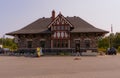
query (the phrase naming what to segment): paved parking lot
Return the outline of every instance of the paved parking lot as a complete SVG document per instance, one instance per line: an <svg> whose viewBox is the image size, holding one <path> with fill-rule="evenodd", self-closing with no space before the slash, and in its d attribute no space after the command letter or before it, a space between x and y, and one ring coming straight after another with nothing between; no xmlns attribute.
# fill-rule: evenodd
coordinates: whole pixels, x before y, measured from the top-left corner
<svg viewBox="0 0 120 78"><path fill-rule="evenodd" d="M76 57L70 56L48 56L37 58L28 57L24 57L6 56L0 56L0 78L120 78L120 55L114 56L115 55L111 56L106 56L88 57L89 56L83 57L79 57L77 58L82 58L79 60L74 60Z"/></svg>

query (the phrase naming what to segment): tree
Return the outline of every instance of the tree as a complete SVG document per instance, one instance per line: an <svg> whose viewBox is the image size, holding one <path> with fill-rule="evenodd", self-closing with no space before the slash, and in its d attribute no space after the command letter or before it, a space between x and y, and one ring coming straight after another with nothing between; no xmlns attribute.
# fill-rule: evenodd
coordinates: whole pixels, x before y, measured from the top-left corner
<svg viewBox="0 0 120 78"><path fill-rule="evenodd" d="M109 47L109 37L107 37L100 39L98 42L98 48L104 48L105 49Z"/></svg>
<svg viewBox="0 0 120 78"><path fill-rule="evenodd" d="M104 50L111 47L114 47L120 51L120 33L116 33L116 34L111 33L111 34L99 40L98 45L99 50L100 49L104 49Z"/></svg>
<svg viewBox="0 0 120 78"><path fill-rule="evenodd" d="M14 39L10 38L0 38L0 44L4 45L3 46L3 48L8 48L12 50L13 50L17 49L17 45L14 41Z"/></svg>
<svg viewBox="0 0 120 78"><path fill-rule="evenodd" d="M120 45L120 33L116 33L114 37L113 38L113 47L118 48Z"/></svg>

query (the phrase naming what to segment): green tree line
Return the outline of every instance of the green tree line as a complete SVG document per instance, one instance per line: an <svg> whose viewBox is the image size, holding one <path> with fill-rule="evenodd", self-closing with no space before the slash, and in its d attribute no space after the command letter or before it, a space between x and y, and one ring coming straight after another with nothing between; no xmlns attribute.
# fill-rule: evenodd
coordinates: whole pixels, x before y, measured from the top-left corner
<svg viewBox="0 0 120 78"><path fill-rule="evenodd" d="M0 38L0 44L3 45L3 48L9 48L11 50L16 50L17 48L17 44L15 43L13 38Z"/></svg>
<svg viewBox="0 0 120 78"><path fill-rule="evenodd" d="M106 50L108 49L106 48L115 47L119 53L120 51L120 33L116 33L116 34L111 33L111 34L107 36L100 39L99 38L98 44L98 48L105 51Z"/></svg>

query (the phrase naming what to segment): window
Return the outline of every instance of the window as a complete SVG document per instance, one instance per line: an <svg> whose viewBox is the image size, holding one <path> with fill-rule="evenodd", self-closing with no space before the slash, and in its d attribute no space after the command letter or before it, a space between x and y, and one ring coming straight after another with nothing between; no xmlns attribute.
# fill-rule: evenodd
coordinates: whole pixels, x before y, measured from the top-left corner
<svg viewBox="0 0 120 78"><path fill-rule="evenodd" d="M57 44L56 40L54 40L53 45L54 48L56 48Z"/></svg>
<svg viewBox="0 0 120 78"><path fill-rule="evenodd" d="M64 30L64 26L61 26L61 30Z"/></svg>
<svg viewBox="0 0 120 78"><path fill-rule="evenodd" d="M53 36L54 36L55 39L57 37L57 33L55 32Z"/></svg>
<svg viewBox="0 0 120 78"><path fill-rule="evenodd" d="M56 39L54 40L53 41L53 47L56 48L68 48L68 40L64 40Z"/></svg>
<svg viewBox="0 0 120 78"><path fill-rule="evenodd" d="M60 30L60 26L57 26L57 30Z"/></svg>
<svg viewBox="0 0 120 78"><path fill-rule="evenodd" d="M68 30L68 26L65 26L65 30Z"/></svg>
<svg viewBox="0 0 120 78"><path fill-rule="evenodd" d="M65 30L69 30L68 31L70 30L70 26L65 26Z"/></svg>
<svg viewBox="0 0 120 78"><path fill-rule="evenodd" d="M69 25L67 30L69 31L70 30L70 26Z"/></svg>
<svg viewBox="0 0 120 78"><path fill-rule="evenodd" d="M90 48L90 40L85 40L85 46L86 48Z"/></svg>
<svg viewBox="0 0 120 78"><path fill-rule="evenodd" d="M54 26L54 30L56 30L56 26Z"/></svg>
<svg viewBox="0 0 120 78"><path fill-rule="evenodd" d="M62 42L61 45L62 48L66 47L64 46L64 42Z"/></svg>
<svg viewBox="0 0 120 78"><path fill-rule="evenodd" d="M32 41L27 41L27 48L32 48Z"/></svg>
<svg viewBox="0 0 120 78"><path fill-rule="evenodd" d="M53 30L54 26L52 26L51 29L52 32L54 29Z"/></svg>
<svg viewBox="0 0 120 78"><path fill-rule="evenodd" d="M79 44L80 42L80 40L75 40L75 43Z"/></svg>
<svg viewBox="0 0 120 78"><path fill-rule="evenodd" d="M68 30L66 31L70 30L70 26L68 26L60 25L62 26L58 25L57 26L53 26L52 25L51 30Z"/></svg>
<svg viewBox="0 0 120 78"><path fill-rule="evenodd" d="M68 47L68 41L65 41L65 47Z"/></svg>
<svg viewBox="0 0 120 78"><path fill-rule="evenodd" d="M45 48L45 41L40 41L40 47Z"/></svg>
<svg viewBox="0 0 120 78"><path fill-rule="evenodd" d="M54 47L58 47L56 48L60 47L60 40L56 40L55 43L56 41L56 46Z"/></svg>
<svg viewBox="0 0 120 78"><path fill-rule="evenodd" d="M76 52L80 51L80 40L75 40L75 50Z"/></svg>

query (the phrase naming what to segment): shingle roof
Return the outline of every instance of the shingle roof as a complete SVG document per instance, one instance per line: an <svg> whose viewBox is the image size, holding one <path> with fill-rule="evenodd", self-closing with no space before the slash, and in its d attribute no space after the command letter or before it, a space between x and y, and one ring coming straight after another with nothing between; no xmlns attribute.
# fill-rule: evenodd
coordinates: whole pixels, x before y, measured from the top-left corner
<svg viewBox="0 0 120 78"><path fill-rule="evenodd" d="M85 21L79 17L73 16L75 17L67 17L67 19L74 25L74 29L70 32L100 32L107 33L109 32L98 28L97 28L94 26Z"/></svg>
<svg viewBox="0 0 120 78"><path fill-rule="evenodd" d="M41 18L39 19L34 22L19 30L12 32L6 34L8 35L23 34L32 34L45 33L49 33L52 31L49 31L47 27L48 27L48 26L52 21L52 19L50 18ZM103 33L107 33L109 32L95 27L85 21L79 17L66 17L67 20L73 25L74 25L74 29L70 32L72 33L77 32L98 32Z"/></svg>

